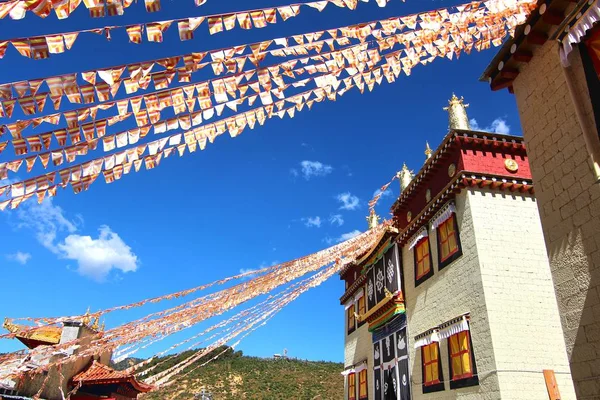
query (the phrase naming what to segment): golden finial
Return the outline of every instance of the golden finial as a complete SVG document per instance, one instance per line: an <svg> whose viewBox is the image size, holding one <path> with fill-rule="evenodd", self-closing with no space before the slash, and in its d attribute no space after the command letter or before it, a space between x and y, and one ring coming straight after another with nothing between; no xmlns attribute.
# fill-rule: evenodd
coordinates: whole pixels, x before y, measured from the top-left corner
<svg viewBox="0 0 600 400"><path fill-rule="evenodd" d="M99 319L97 316L95 319L94 317L91 328L97 331L98 331L99 327Z"/></svg>
<svg viewBox="0 0 600 400"><path fill-rule="evenodd" d="M371 208L369 216L366 217L366 221L367 219L369 229L372 229L378 226L380 218L375 212L373 208L372 210Z"/></svg>
<svg viewBox="0 0 600 400"><path fill-rule="evenodd" d="M429 159L431 156L433 152L429 145L427 141L426 142L426 149L424 153L426 155L426 159Z"/></svg>
<svg viewBox="0 0 600 400"><path fill-rule="evenodd" d="M105 321L103 321L100 327L100 331L104 331L105 329Z"/></svg>
<svg viewBox="0 0 600 400"><path fill-rule="evenodd" d="M91 319L90 316L90 307L88 306L87 310L83 317L82 322L87 325L89 324Z"/></svg>
<svg viewBox="0 0 600 400"><path fill-rule="evenodd" d="M458 129L469 130L471 129L468 117L466 112L466 108L468 108L470 104L464 104L464 99L462 96L460 99L453 93L451 98L448 103L448 106L443 108L446 111L448 111L449 117L449 130Z"/></svg>
<svg viewBox="0 0 600 400"><path fill-rule="evenodd" d="M19 331L19 327L11 323L11 320L7 317L5 317L3 324L3 328L4 328L10 332L13 333L15 333Z"/></svg>
<svg viewBox="0 0 600 400"><path fill-rule="evenodd" d="M409 170L405 162L403 165L402 170L397 173L396 177L400 180L401 192L408 187L414 175L413 175L412 171Z"/></svg>

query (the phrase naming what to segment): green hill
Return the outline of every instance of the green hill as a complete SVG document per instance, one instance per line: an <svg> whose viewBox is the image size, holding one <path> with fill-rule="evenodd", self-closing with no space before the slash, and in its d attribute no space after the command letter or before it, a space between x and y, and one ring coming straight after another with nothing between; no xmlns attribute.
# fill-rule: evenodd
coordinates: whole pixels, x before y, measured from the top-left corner
<svg viewBox="0 0 600 400"><path fill-rule="evenodd" d="M243 356L240 351L236 352L231 350L223 354L219 358L196 370L183 378L176 380L174 384L144 396L143 400L190 400L203 389L213 394L213 400L246 399L262 399L277 400L306 399L339 400L343 399L343 378L340 373L343 369L342 363L305 361L292 359L267 359ZM159 362L165 362L151 372L155 373L166 369L194 353L190 351L153 361L148 368ZM212 356L212 353L183 371L183 375ZM132 363L125 361L118 366L125 368ZM219 349L212 352L215 354L223 350Z"/></svg>

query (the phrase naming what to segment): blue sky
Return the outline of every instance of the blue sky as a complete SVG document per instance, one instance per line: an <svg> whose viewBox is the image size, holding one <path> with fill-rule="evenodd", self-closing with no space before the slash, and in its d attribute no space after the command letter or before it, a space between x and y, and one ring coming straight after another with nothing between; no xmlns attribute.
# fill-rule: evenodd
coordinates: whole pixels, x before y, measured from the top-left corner
<svg viewBox="0 0 600 400"><path fill-rule="evenodd" d="M477 79L497 50L493 49L451 61L446 59L415 68L409 78L403 75L394 83L379 86L371 93L352 90L334 102L325 102L296 114L295 119L273 119L255 130L247 130L237 138L221 138L201 152L165 159L157 169L131 174L108 186L100 178L88 191L76 196L68 189L41 206L26 203L19 211L0 213L0 268L4 300L0 304L0 317L51 316L83 313L87 307L102 309L184 289L314 252L366 228L367 203L376 189L388 181L405 161L410 168L418 171L424 160L425 140L435 149L447 131L447 114L442 110L453 91L471 104L468 113L480 128L520 134L520 127L514 99L507 91L495 93ZM296 18L261 29L246 31L238 29L210 37L204 24L196 32L194 41L180 42L174 25L166 32L164 44L128 44L124 31L115 32L110 43L101 36L80 36L71 51L42 61L27 60L11 48L0 62L1 83L98 68L273 38L428 10L459 3L447 1L391 1L386 9L378 8L374 1L360 4L355 12L330 6L322 13L307 8ZM339 361L343 360L344 314L338 300L344 288L337 276L299 298L239 346L250 355L269 356L287 348L290 356ZM4 20L0 26L1 38L8 38L66 31L112 24L127 24L287 4L281 0L257 0L253 2L211 0L197 9L191 0L163 1L161 13L145 13L143 2L130 6L122 17L90 19L83 5L67 20L59 21L53 16L43 20L31 14L21 21ZM149 307L107 317L107 327L144 315L156 308ZM386 216L400 186L396 182L377 207L380 215ZM22 348L17 341L0 341L0 352ZM0 162L10 160L11 148L0 156ZM195 81L209 78L198 75Z"/></svg>

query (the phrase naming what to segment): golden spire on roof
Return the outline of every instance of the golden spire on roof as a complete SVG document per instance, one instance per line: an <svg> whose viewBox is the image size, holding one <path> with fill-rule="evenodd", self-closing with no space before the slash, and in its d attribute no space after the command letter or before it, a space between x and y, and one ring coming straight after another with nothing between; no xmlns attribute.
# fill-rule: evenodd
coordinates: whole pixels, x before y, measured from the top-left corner
<svg viewBox="0 0 600 400"><path fill-rule="evenodd" d="M424 154L426 155L426 159L429 159L431 156L433 152L429 145L427 141L426 142L426 148Z"/></svg>
<svg viewBox="0 0 600 400"><path fill-rule="evenodd" d="M90 321L91 321L90 314L90 307L88 306L87 310L82 320L83 323L87 325L89 325Z"/></svg>
<svg viewBox="0 0 600 400"><path fill-rule="evenodd" d="M366 217L366 221L367 219L369 229L372 229L378 226L380 218L375 212L373 208L372 210L371 208L369 216Z"/></svg>
<svg viewBox="0 0 600 400"><path fill-rule="evenodd" d="M93 321L91 327L91 328L97 331L99 330L99 317L95 317L94 319L93 317Z"/></svg>
<svg viewBox="0 0 600 400"><path fill-rule="evenodd" d="M396 177L400 180L401 192L408 187L414 176L412 171L409 170L406 164L407 163L404 163L402 169L402 170L397 173Z"/></svg>
<svg viewBox="0 0 600 400"><path fill-rule="evenodd" d="M466 110L469 106L469 104L464 104L464 100L462 96L459 100L459 98L453 93L451 98L448 103L449 105L443 108L446 111L448 111L449 117L449 129L460 129L469 130L471 129L468 116Z"/></svg>
<svg viewBox="0 0 600 400"><path fill-rule="evenodd" d="M10 332L13 333L15 333L19 331L19 326L12 324L11 320L7 317L5 317L3 324L3 328L4 328Z"/></svg>

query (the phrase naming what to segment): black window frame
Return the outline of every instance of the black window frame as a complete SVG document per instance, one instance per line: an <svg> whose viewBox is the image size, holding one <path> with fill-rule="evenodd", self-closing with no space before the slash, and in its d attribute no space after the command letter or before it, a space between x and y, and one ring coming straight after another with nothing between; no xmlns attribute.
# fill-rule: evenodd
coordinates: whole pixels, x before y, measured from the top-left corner
<svg viewBox="0 0 600 400"><path fill-rule="evenodd" d="M417 242L413 248L413 256L414 272L415 288L421 284L434 275L434 268L432 254L431 241L429 237L430 236L426 236ZM426 274L420 278L417 278L417 246L426 239L429 243L429 251L430 271ZM429 231L427 230L428 235L429 235Z"/></svg>
<svg viewBox="0 0 600 400"><path fill-rule="evenodd" d="M345 314L346 321L347 325L348 323L347 331L347 335L349 335L355 331L357 327L356 315L355 317L354 315L354 323L353 327L350 327L349 322L349 318L348 316L351 309L352 309L354 313L356 309L356 303L353 302L351 307L346 310L346 316Z"/></svg>
<svg viewBox="0 0 600 400"><path fill-rule="evenodd" d="M466 387L477 386L479 385L479 382L477 370L477 366L475 360L475 352L472 343L471 330L470 332L470 328L467 332L468 336L470 353L472 369L473 376L457 380L452 379L453 374L452 367L452 361L451 350L450 337L447 338L448 361L449 365L450 380L450 389L457 389Z"/></svg>
<svg viewBox="0 0 600 400"><path fill-rule="evenodd" d="M596 24L588 33L584 39L578 45L583 67L591 103L597 131L600 139L600 71L596 71L595 67L594 67L591 55L589 54L586 42L589 38L589 34L596 34L596 32L600 32L600 24Z"/></svg>
<svg viewBox="0 0 600 400"><path fill-rule="evenodd" d="M422 388L423 394L432 393L446 390L445 389L443 373L442 360L440 349L439 342L431 342L436 344L438 352L438 378L440 383L432 385L425 385L426 371L424 363L424 347L426 346L421 346L421 358L422 382Z"/></svg>
<svg viewBox="0 0 600 400"><path fill-rule="evenodd" d="M363 294L361 298L355 302L356 308L356 314L360 316L359 302L362 298L364 302L364 311L366 314L367 310L367 305L366 290L366 286L362 286L363 292ZM364 325L366 321L362 320L363 321L357 321L355 316L355 324L356 328L354 329L357 329Z"/></svg>
<svg viewBox="0 0 600 400"><path fill-rule="evenodd" d="M357 399L360 400L368 400L369 393L368 388L369 377L368 379L369 371L369 369L367 368L358 373L358 378L357 393L358 391ZM365 381L366 387L366 388L367 394L366 392L366 397L360 397L360 375L363 371L365 372L366 382Z"/></svg>
<svg viewBox="0 0 600 400"><path fill-rule="evenodd" d="M437 256L438 262L438 271L439 271L446 267L462 256L462 247L460 235L460 232L458 228L458 220L457 216L455 212L452 213L454 230L456 233L456 237L457 241L458 251L452 255L446 260L442 261L441 250L441 243L440 226L444 224L447 220L437 226L436 230Z"/></svg>

